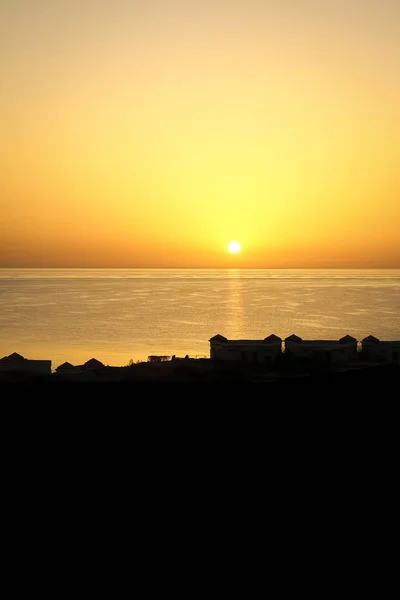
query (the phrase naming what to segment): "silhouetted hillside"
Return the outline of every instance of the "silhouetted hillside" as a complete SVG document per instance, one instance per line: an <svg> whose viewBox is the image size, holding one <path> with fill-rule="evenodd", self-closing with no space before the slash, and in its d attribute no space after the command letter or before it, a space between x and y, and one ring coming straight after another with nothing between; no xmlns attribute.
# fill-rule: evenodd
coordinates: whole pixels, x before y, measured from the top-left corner
<svg viewBox="0 0 400 600"><path fill-rule="evenodd" d="M124 384L131 386L138 383L263 383L275 387L293 388L298 390L310 387L317 387L328 394L333 390L345 390L356 389L358 393L367 392L373 388L393 393L400 388L400 365L383 365L353 368L345 371L337 372L321 370L317 365L313 370L308 363L307 370L301 370L299 363L292 371L286 364L284 368L269 370L262 370L242 364L217 363L208 360L202 361L187 361L173 361L161 363L142 363L120 368L107 367L91 373L83 373L72 375L60 375L56 373L47 376L24 373L1 374L0 385L7 383L28 385L33 387L44 386L57 389L72 388L78 384L103 384L109 384L116 390ZM98 386L100 392L102 386Z"/></svg>

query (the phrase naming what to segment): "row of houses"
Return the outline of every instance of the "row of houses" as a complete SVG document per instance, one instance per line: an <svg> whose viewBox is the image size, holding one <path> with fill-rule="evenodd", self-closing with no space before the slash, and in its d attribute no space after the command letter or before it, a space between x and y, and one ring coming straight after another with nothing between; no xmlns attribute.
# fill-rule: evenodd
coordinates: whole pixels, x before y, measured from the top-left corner
<svg viewBox="0 0 400 600"><path fill-rule="evenodd" d="M21 373L43 375L47 375L51 374L51 360L34 360L28 359L15 352L0 359L0 373ZM67 362L57 367L56 372L70 373L91 373L105 367L103 363L94 358L93 358L81 365L73 365Z"/></svg>
<svg viewBox="0 0 400 600"><path fill-rule="evenodd" d="M268 363L272 362L283 353L298 358L320 359L331 363L344 365L359 360L376 363L400 364L400 341L382 341L371 335L358 342L354 337L347 335L337 340L305 340L294 334L283 339L273 333L262 340L230 340L219 334L210 338L210 359L218 361L240 361L247 364ZM51 375L51 360L30 360L16 353L0 358L0 373L22 373L42 375ZM66 362L56 367L56 373L63 374L87 374L99 372L106 367L101 361L93 358L82 364L76 365Z"/></svg>
<svg viewBox="0 0 400 600"><path fill-rule="evenodd" d="M239 361L247 363L258 363L271 362L283 353L299 358L321 359L336 364L345 364L357 360L362 360L368 362L381 362L393 364L400 364L400 341L382 341L371 335L358 342L354 337L347 335L337 340L305 340L294 334L283 339L273 333L262 340L230 340L219 334L210 339L210 356L211 360L234 361Z"/></svg>

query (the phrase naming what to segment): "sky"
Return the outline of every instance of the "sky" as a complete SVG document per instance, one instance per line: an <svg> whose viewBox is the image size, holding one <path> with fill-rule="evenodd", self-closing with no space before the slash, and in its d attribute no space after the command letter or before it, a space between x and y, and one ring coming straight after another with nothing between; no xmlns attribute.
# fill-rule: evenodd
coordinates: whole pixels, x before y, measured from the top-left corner
<svg viewBox="0 0 400 600"><path fill-rule="evenodd" d="M100 0L0 0L0 267L67 267L400 268L400 1L394 0ZM226 248L232 239L241 242L241 253L232 255Z"/></svg>

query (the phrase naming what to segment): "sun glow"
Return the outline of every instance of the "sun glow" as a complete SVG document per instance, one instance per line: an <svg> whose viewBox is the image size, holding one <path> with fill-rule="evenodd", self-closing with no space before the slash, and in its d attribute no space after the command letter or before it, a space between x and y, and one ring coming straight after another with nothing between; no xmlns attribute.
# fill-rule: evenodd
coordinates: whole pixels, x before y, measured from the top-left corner
<svg viewBox="0 0 400 600"><path fill-rule="evenodd" d="M231 253L235 254L241 251L241 246L239 242L235 241L231 241L228 245L228 249Z"/></svg>
<svg viewBox="0 0 400 600"><path fill-rule="evenodd" d="M300 268L400 268L400 176L399 45L400 0L296 0L166 1L0 0L0 71L3 83L0 96L1 162L0 268Z"/></svg>

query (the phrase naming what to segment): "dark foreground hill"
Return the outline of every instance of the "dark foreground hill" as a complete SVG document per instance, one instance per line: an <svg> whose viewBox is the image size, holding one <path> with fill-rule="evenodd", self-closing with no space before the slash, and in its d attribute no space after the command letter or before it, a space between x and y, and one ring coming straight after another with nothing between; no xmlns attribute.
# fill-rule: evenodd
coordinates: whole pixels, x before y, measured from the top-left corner
<svg viewBox="0 0 400 600"><path fill-rule="evenodd" d="M98 393L100 384L110 387L118 394L118 389L136 384L157 383L205 383L218 384L261 383L272 387L299 390L317 387L329 394L333 390L342 390L357 389L358 393L379 390L390 395L400 392L400 365L361 366L342 371L335 371L324 370L317 366L303 369L265 371L239 364L232 365L216 364L211 361L175 363L170 362L162 364L143 363L122 368L110 367L93 372L62 375L56 373L46 376L18 373L7 374L2 373L0 379L0 393L5 383L36 387L49 386L57 390L75 388L79 383L91 387L95 387Z"/></svg>

